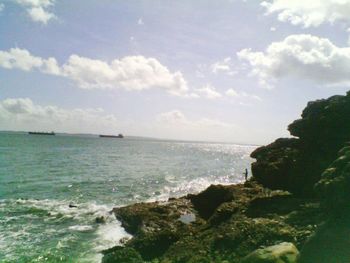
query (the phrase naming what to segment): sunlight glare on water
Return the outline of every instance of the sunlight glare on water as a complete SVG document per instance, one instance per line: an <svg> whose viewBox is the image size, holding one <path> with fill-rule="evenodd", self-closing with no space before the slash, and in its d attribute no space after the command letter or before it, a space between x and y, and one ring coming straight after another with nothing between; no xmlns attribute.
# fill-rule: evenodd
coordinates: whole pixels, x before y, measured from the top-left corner
<svg viewBox="0 0 350 263"><path fill-rule="evenodd" d="M32 136L25 134L10 134L0 133L0 262L65 262L76 259L80 262L99 262L101 258L100 250L116 245L121 238L129 236L110 213L113 206L121 206L141 201L165 200L170 197L174 197L201 191L211 184L226 184L242 182L244 169L250 167L251 160L248 156L256 147L231 144L167 141L163 140L129 139L111 139L92 137L62 136ZM95 219L100 216L106 217L106 224L96 224Z"/></svg>

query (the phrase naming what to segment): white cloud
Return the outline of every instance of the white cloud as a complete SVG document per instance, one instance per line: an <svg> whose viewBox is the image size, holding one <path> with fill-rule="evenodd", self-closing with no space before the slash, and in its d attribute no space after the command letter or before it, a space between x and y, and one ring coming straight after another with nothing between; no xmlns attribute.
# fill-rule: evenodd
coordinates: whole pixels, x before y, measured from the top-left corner
<svg viewBox="0 0 350 263"><path fill-rule="evenodd" d="M244 49L237 53L238 57L242 60L248 62L252 70L252 74L258 76L260 84L266 87L270 87L275 80L288 76L297 78L310 80L316 83L324 85L350 85L350 47L337 47L328 39L310 35L292 35L279 42L275 42L269 45L265 52L255 52L250 49Z"/></svg>
<svg viewBox="0 0 350 263"><path fill-rule="evenodd" d="M258 101L262 101L262 100L259 96L246 93L247 92L238 92L235 90L231 88L227 90L225 94L230 97L239 98L244 98L253 99Z"/></svg>
<svg viewBox="0 0 350 263"><path fill-rule="evenodd" d="M319 26L324 23L330 23L332 24L337 21L343 21L350 22L350 0L310 0L306 1L300 0L269 0L261 3L262 6L266 8L267 14L278 13L278 20L284 22L288 22L294 25L301 25L304 27L315 27Z"/></svg>
<svg viewBox="0 0 350 263"><path fill-rule="evenodd" d="M232 89L228 89L226 92L226 95L232 97L238 97L239 96L238 91L237 93L234 89L230 88Z"/></svg>
<svg viewBox="0 0 350 263"><path fill-rule="evenodd" d="M78 83L81 88L101 88L110 89L123 88L127 90L144 90L152 88L160 88L165 90L171 94L180 96L186 94L188 90L187 84L181 73L179 72L172 73L156 59L152 58L146 58L142 56L131 56L125 57L120 60L116 59L109 63L103 61L72 55L63 67L63 74Z"/></svg>
<svg viewBox="0 0 350 263"><path fill-rule="evenodd" d="M275 32L277 30L276 27L270 27L270 31L273 32Z"/></svg>
<svg viewBox="0 0 350 263"><path fill-rule="evenodd" d="M116 133L120 132L120 126L115 115L106 114L101 108L93 109L66 109L55 106L45 106L34 104L32 100L28 98L15 98L13 99L7 99L0 101L0 124L2 129L13 130L28 130L43 131L74 132L78 133L83 132L100 133L105 132Z"/></svg>
<svg viewBox="0 0 350 263"><path fill-rule="evenodd" d="M204 88L196 89L196 91L204 97L208 99L217 99L222 97L222 95L217 91L216 90L212 85L208 84L203 87Z"/></svg>
<svg viewBox="0 0 350 263"><path fill-rule="evenodd" d="M228 57L211 65L211 70L214 74L223 73L227 74L232 76L233 75L237 74L237 71L232 70L231 59L232 58Z"/></svg>
<svg viewBox="0 0 350 263"><path fill-rule="evenodd" d="M139 18L137 24L140 25L144 25L143 19L141 18Z"/></svg>
<svg viewBox="0 0 350 263"><path fill-rule="evenodd" d="M8 51L0 51L0 67L8 69L18 69L26 71L30 71L35 69L49 74L55 74L55 75L59 74L59 68L55 59L51 57L47 59L45 59L31 55L27 50L17 48L13 48Z"/></svg>
<svg viewBox="0 0 350 263"><path fill-rule="evenodd" d="M38 22L42 22L40 23L47 24L51 19L55 18L55 15L52 13L46 11L41 7L36 7L28 9L28 13L33 21Z"/></svg>
<svg viewBox="0 0 350 263"><path fill-rule="evenodd" d="M54 0L14 0L19 4L24 6L41 7L48 7L54 4Z"/></svg>
<svg viewBox="0 0 350 263"><path fill-rule="evenodd" d="M51 58L45 59L31 55L28 51L23 49L14 48L7 51L0 51L0 67L11 69L18 69L26 71L35 70L48 74L59 75L72 80L78 84L78 87L85 89L116 89L135 90L139 91L154 88L162 89L172 95L179 96L192 97L196 94L189 94L187 83L181 72L171 72L155 58L148 58L141 56L128 56L121 59L112 60L110 63L100 60L83 57L76 55L71 55L66 63L61 66L58 65L55 58Z"/></svg>
<svg viewBox="0 0 350 263"><path fill-rule="evenodd" d="M47 9L54 5L55 1L56 0L15 0L17 4L24 7L26 9L29 16L34 22L39 22L45 24L46 24L51 20L57 17Z"/></svg>

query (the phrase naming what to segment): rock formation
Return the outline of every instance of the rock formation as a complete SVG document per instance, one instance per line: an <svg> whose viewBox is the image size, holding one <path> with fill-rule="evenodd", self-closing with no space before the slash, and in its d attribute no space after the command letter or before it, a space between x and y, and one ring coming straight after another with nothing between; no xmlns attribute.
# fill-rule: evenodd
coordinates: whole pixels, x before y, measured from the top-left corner
<svg viewBox="0 0 350 263"><path fill-rule="evenodd" d="M269 145L258 148L250 155L257 160L252 165L252 170L254 178L260 183L266 187L273 189L279 189L286 190L299 195L310 196L314 195L313 186L320 178L322 173L337 156L337 152L343 147L344 143L350 140L350 92L345 96L334 96L326 99L309 102L307 106L302 113L302 118L293 122L288 128L291 134L298 138L287 138L279 139Z"/></svg>
<svg viewBox="0 0 350 263"><path fill-rule="evenodd" d="M284 242L293 242L299 249L313 232L315 228L321 221L318 203L296 197L285 192L267 190L253 182L243 184L226 186L220 185L213 185L199 194L161 202L136 204L121 208L115 208L113 211L126 230L134 235L132 239L126 242L124 247L118 247L105 251L104 263L119 262L128 255L131 260L126 262L143 262L176 263L214 263L238 263L246 256L261 246L268 247ZM180 220L182 214L192 214L196 217L194 221L187 223ZM274 250L274 255L280 254L274 262L282 262L295 263L291 261L278 261L282 256L290 253ZM205 210L205 203L209 205Z"/></svg>

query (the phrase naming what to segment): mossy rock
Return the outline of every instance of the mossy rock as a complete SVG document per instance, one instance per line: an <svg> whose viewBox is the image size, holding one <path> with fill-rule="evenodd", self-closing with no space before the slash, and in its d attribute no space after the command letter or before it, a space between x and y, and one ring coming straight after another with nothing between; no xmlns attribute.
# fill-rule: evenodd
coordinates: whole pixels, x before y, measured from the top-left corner
<svg viewBox="0 0 350 263"><path fill-rule="evenodd" d="M297 249L294 245L294 244L286 242L284 242L279 244L272 246L255 250L255 251L245 257L242 261L242 263L296 263L298 259L299 255L299 251Z"/></svg>
<svg viewBox="0 0 350 263"><path fill-rule="evenodd" d="M103 251L104 256L102 260L102 263L142 263L144 262L138 252L132 248L118 246L113 248Z"/></svg>

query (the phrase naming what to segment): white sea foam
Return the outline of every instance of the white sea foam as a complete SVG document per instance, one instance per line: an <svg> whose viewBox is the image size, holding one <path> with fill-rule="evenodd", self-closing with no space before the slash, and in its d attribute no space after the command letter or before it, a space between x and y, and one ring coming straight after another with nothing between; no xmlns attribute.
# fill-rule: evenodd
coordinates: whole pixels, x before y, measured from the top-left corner
<svg viewBox="0 0 350 263"><path fill-rule="evenodd" d="M70 226L69 229L72 230L82 232L90 231L94 229L93 226L89 225L76 225L74 226Z"/></svg>
<svg viewBox="0 0 350 263"><path fill-rule="evenodd" d="M172 197L177 197L185 195L189 193L195 194L200 192L204 190L213 184L220 184L224 185L235 184L242 182L242 181L237 179L230 176L222 176L214 179L208 178L199 178L188 181L184 181L179 183L173 187L166 186L161 190L159 194L148 199L147 202L161 201L165 201Z"/></svg>
<svg viewBox="0 0 350 263"><path fill-rule="evenodd" d="M116 245L120 245L120 240L124 238L131 238L131 235L126 232L121 226L120 222L116 220L114 220L114 221L108 224L104 224L99 226L97 233L99 237L97 241L97 246L94 248L98 251L112 247Z"/></svg>
<svg viewBox="0 0 350 263"><path fill-rule="evenodd" d="M110 211L114 205L101 205L94 203L75 203L75 207L69 207L70 201L53 200L45 199L46 200L23 199L13 200L2 200L0 210L11 207L16 210L29 211L28 214L24 214L7 218L5 221L23 219L29 217L33 218L35 215L30 214L31 209L47 211L47 215L41 216L40 220L47 222L51 220L54 222L63 218L68 221L68 225L65 230L63 225L59 232L64 235L61 240L56 244L56 249L68 247L67 243L72 241L75 232L88 232L95 233L96 238L88 242L93 246L91 249L92 253L83 255L82 262L100 262L102 258L101 251L119 244L121 239L131 237L121 226L120 222L117 221L114 215ZM4 252L8 251L8 258L15 260L17 255L11 253L11 248L14 244L18 245L25 240L32 237L31 231L35 226L26 223L20 231L14 231L0 227L0 249ZM43 236L51 235L57 230L50 228L50 225L46 225L47 229L40 229ZM97 217L103 217L106 222L98 225L95 221ZM1 234L6 233L6 236Z"/></svg>

